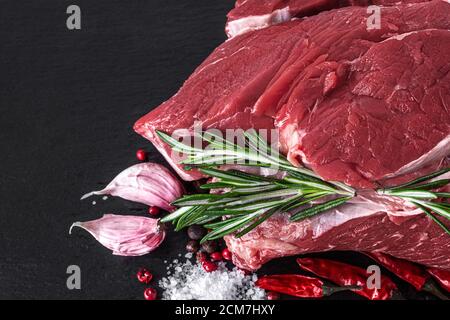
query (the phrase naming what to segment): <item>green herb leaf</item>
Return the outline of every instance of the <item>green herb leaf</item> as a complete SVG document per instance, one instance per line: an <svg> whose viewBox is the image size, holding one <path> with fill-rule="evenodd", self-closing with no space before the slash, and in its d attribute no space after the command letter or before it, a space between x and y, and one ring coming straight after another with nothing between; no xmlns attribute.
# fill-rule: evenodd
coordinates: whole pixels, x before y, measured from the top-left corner
<svg viewBox="0 0 450 320"><path fill-rule="evenodd" d="M423 207L424 207L450 220L450 208L447 206L442 205L438 203L434 203L422 201L416 201L413 203L419 204Z"/></svg>
<svg viewBox="0 0 450 320"><path fill-rule="evenodd" d="M235 235L236 238L240 238L244 235L248 233L257 227L269 218L274 214L278 212L279 212L279 210L273 209L269 209L266 213L262 214L257 220L248 226L244 229L239 232Z"/></svg>
<svg viewBox="0 0 450 320"><path fill-rule="evenodd" d="M183 207L166 216L160 220L163 224L164 223L175 221L184 215L189 213L192 210L194 210L194 207Z"/></svg>
<svg viewBox="0 0 450 320"><path fill-rule="evenodd" d="M423 176L412 181L398 186L392 187L389 189L394 190L399 189L403 189L407 187L416 185L420 183L425 182L440 176L450 171L450 168L447 168L440 170L431 174Z"/></svg>
<svg viewBox="0 0 450 320"><path fill-rule="evenodd" d="M396 196L404 199L410 202L419 208L446 232L450 234L448 229L434 214L438 215L450 220L450 204L443 202L431 202L439 198L450 198L450 193L444 192L433 192L432 189L439 189L446 186L450 183L450 179L442 179L425 183L450 171L450 168L445 168L429 175L424 176L410 182L388 189L384 189L378 190L378 194L382 194Z"/></svg>
<svg viewBox="0 0 450 320"><path fill-rule="evenodd" d="M205 149L193 148L184 144L162 132L158 132L158 136L172 147L174 151L183 152L188 156L182 163L192 168L197 168L204 174L215 178L220 181L206 184L200 188L208 190L215 189L223 189L223 194L202 194L185 196L172 203L181 208L163 219L162 221L170 221L176 224L176 231L193 224L204 224L214 230L202 241L218 238L239 231L237 235L240 236L252 230L277 212L283 212L303 206L328 195L355 194L354 190L348 186L325 182L311 170L294 166L283 156L277 152L254 130L247 130L243 136L243 145L228 141L209 131L196 136L209 144ZM229 161L246 166L265 167L275 168L283 170L287 173L287 179L268 178L235 170L224 171L217 168Z"/></svg>
<svg viewBox="0 0 450 320"><path fill-rule="evenodd" d="M201 241L201 243L211 240L219 239L238 230L250 222L256 217L260 215L266 211L261 210L254 213L237 218L231 219L220 227L215 229L211 232L206 235Z"/></svg>
<svg viewBox="0 0 450 320"><path fill-rule="evenodd" d="M430 190L442 188L450 183L450 179L441 179L443 180L439 180L432 182L411 187L408 189L417 190Z"/></svg>
<svg viewBox="0 0 450 320"><path fill-rule="evenodd" d="M422 204L416 202L415 205L419 208L429 217L442 229L448 234L450 235L450 231L445 224L444 224L432 214L430 213L426 207L422 206Z"/></svg>
<svg viewBox="0 0 450 320"><path fill-rule="evenodd" d="M293 215L290 219L292 221L297 221L320 214L328 210L332 209L341 205L345 203L352 198L350 197L341 197L321 204L315 205L307 209L301 211Z"/></svg>
<svg viewBox="0 0 450 320"><path fill-rule="evenodd" d="M422 199L436 199L438 198L434 193L426 191L416 190L386 190L384 194L394 196L407 198Z"/></svg>

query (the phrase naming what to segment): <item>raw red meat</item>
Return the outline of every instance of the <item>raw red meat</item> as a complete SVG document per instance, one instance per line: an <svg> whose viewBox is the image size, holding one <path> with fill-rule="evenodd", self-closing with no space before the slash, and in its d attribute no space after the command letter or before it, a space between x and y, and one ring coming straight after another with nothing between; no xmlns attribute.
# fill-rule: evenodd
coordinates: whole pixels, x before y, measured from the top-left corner
<svg viewBox="0 0 450 320"><path fill-rule="evenodd" d="M204 128L231 129L235 128L280 129L282 151L288 154L293 164L301 161L316 170L327 180L339 180L357 187L373 187L375 180L395 177L409 171L413 175L424 173L415 169L434 170L448 153L449 117L448 62L440 52L446 52L446 42L436 43L422 58L434 64L422 63L416 51L408 51L406 46L392 38L389 46L376 44L396 35L432 28L446 30L450 29L450 4L444 1L382 8L381 30L367 30L365 8L351 7L329 11L302 21L293 21L242 35L228 41L218 48L194 73L175 96L139 120L135 125L135 130L150 140L186 180L198 179L200 175L194 172L185 172L179 168L168 146L157 138L155 129L171 133L178 129L185 129L186 136L192 131L195 121L201 121ZM366 69L384 61L384 57L375 55L378 49L392 62L400 54L399 60L386 72ZM394 152L401 147L403 153L397 156ZM425 103L417 104L416 99L424 99ZM401 119L406 120L402 126L397 126ZM404 48L397 53L395 45ZM409 54L416 54L417 60ZM363 59L357 59L367 53Z"/></svg>
<svg viewBox="0 0 450 320"><path fill-rule="evenodd" d="M412 172L431 164L439 165L444 157L450 153L450 113L447 107L450 106L450 63L441 53L450 51L450 32L446 30L425 30L393 37L373 46L361 57L351 62L341 60L342 55L330 53L325 60L309 66L302 80L296 84L289 99L276 115L278 127L283 135L282 140L292 162L302 161L327 180L340 181L358 187L375 187L374 181L380 182L389 178ZM333 81L332 86L326 81Z"/></svg>
<svg viewBox="0 0 450 320"><path fill-rule="evenodd" d="M315 14L321 11L336 8L339 4L340 0L293 0L289 1L279 0L242 0L236 2L235 8L229 12L226 27L226 33L230 38L246 32L263 28L276 24L282 23L290 20L294 17L300 17Z"/></svg>
<svg viewBox="0 0 450 320"><path fill-rule="evenodd" d="M234 9L229 12L226 28L226 32L229 37L233 37L250 31L268 27L268 26L285 22L295 18L310 16L326 10L348 6L358 6L381 5L386 6L390 5L426 2L431 0L237 0Z"/></svg>
<svg viewBox="0 0 450 320"><path fill-rule="evenodd" d="M393 256L436 268L450 270L450 237L422 213L401 203L395 203L394 199L380 198L374 194L365 194L353 199L350 203L321 215L296 223L289 222L288 215L278 215L265 222L259 227L239 239L232 236L225 237L229 249L233 252L233 261L240 268L251 270L255 270L259 268L265 263L275 258L305 253L329 251L364 251L368 250L387 253Z"/></svg>
<svg viewBox="0 0 450 320"><path fill-rule="evenodd" d="M364 7L349 7L327 11L307 19L291 21L241 35L225 42L197 69L175 96L139 120L134 129L150 140L186 180L199 179L197 172L185 172L178 165L169 148L155 134L156 129L170 133L182 129L186 137L192 133L195 121L200 121L204 129L215 128L222 130L235 128L280 129L280 146L292 163L307 165L327 180L337 180L365 190L352 203L331 212L297 223L288 223L285 215L274 217L241 239L226 238L238 266L254 270L272 258L311 251L346 250L380 251L437 268L450 269L450 238L423 214L392 198L375 196L371 190L377 185L397 183L448 165L445 159L450 154L450 64L446 53L450 52L450 4L445 0L411 5L401 5L381 8L381 29L368 30L366 25L367 13Z"/></svg>

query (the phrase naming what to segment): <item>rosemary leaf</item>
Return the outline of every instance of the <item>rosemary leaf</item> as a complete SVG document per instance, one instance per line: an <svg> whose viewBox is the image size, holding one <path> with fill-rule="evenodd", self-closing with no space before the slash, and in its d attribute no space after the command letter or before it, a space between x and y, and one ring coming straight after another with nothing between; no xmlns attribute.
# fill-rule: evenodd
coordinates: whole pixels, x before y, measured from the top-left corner
<svg viewBox="0 0 450 320"><path fill-rule="evenodd" d="M393 190L384 190L383 194L393 196L409 198L420 199L436 199L438 198L434 193L426 191L416 190L397 190L399 191Z"/></svg>
<svg viewBox="0 0 450 320"><path fill-rule="evenodd" d="M198 218L198 219L192 222L192 225L204 225L212 222L219 219L220 217L221 216L216 216L207 214L203 216Z"/></svg>
<svg viewBox="0 0 450 320"><path fill-rule="evenodd" d="M444 202L438 202L437 204L440 206L447 208L450 210L450 203Z"/></svg>
<svg viewBox="0 0 450 320"><path fill-rule="evenodd" d="M295 222L296 221L303 220L303 219L317 215L331 209L340 206L352 198L350 197L341 197L321 204L315 205L309 208L296 213L292 216L291 216L290 220Z"/></svg>
<svg viewBox="0 0 450 320"><path fill-rule="evenodd" d="M214 177L222 179L222 181L231 182L239 182L245 185L249 185L262 184L266 185L270 183L265 181L264 180L251 175L238 174L233 171L228 171L218 170L210 168L202 168L198 170L200 170L203 174Z"/></svg>
<svg viewBox="0 0 450 320"><path fill-rule="evenodd" d="M229 195L226 196L221 194L195 194L193 195L186 195L181 198L176 200L172 202L172 205L179 206L189 206L189 203L191 203L191 207L193 205L202 205L209 204L212 202L216 201L223 200L229 197Z"/></svg>
<svg viewBox="0 0 450 320"><path fill-rule="evenodd" d="M315 188L321 190L328 191L332 193L336 193L338 191L324 183L313 182L309 181L304 181L296 178L290 177L285 177L284 180L295 184L310 187Z"/></svg>
<svg viewBox="0 0 450 320"><path fill-rule="evenodd" d="M266 212L261 210L254 213L237 218L233 219L220 227L215 229L206 235L201 241L202 244L207 241L221 238L238 230L244 226L258 216Z"/></svg>
<svg viewBox="0 0 450 320"><path fill-rule="evenodd" d="M205 213L205 214L212 217L235 217L241 215L245 215L253 212L254 211L249 211L235 210L235 211L228 209L210 209L209 207Z"/></svg>
<svg viewBox="0 0 450 320"><path fill-rule="evenodd" d="M244 136L248 139L248 145L256 151L261 152L268 155L272 152L272 148L268 145L266 141L260 137L254 129L251 129L244 132Z"/></svg>
<svg viewBox="0 0 450 320"><path fill-rule="evenodd" d="M218 167L225 166L231 163L234 164L242 164L246 161L244 159L235 157L234 156L230 156L228 157L211 157L207 159L201 159L195 162L189 163L188 164L188 160L184 160L180 163L185 164L186 164L191 168L195 169L204 168L214 168Z"/></svg>
<svg viewBox="0 0 450 320"><path fill-rule="evenodd" d="M299 202L295 202L288 206L284 208L285 211L289 211L300 207L322 198L327 195L329 194L327 193L319 193L314 196L310 197L309 197Z"/></svg>
<svg viewBox="0 0 450 320"><path fill-rule="evenodd" d="M292 166L287 159L271 148L264 139L261 138L256 132L256 130L252 129L244 132L244 136L249 140L247 142L249 146L263 158L270 162L282 164L288 166Z"/></svg>
<svg viewBox="0 0 450 320"><path fill-rule="evenodd" d="M443 187L450 183L450 179L441 179L443 180L439 180L428 183L415 186L409 188L407 189L416 190L429 190L438 189Z"/></svg>
<svg viewBox="0 0 450 320"><path fill-rule="evenodd" d="M266 185L268 186L264 186L248 187L247 188L243 187L233 188L233 193L238 194L244 195L245 194L250 194L262 192L271 191L280 189L280 187L276 185Z"/></svg>
<svg viewBox="0 0 450 320"><path fill-rule="evenodd" d="M225 165L231 163L241 163L244 159L232 154L226 154L222 155L224 151L218 150L217 154L197 154L188 157L184 160L180 162L181 164L195 166L218 166Z"/></svg>
<svg viewBox="0 0 450 320"><path fill-rule="evenodd" d="M236 216L227 218L227 219L212 223L206 224L204 227L208 229L217 229L227 225L235 221L242 220L242 217L246 215L238 215Z"/></svg>
<svg viewBox="0 0 450 320"><path fill-rule="evenodd" d="M176 201L176 206L184 207L187 206L215 206L225 204L228 202L236 200L238 198L233 197L227 198L228 197L223 197L223 198L216 200L190 200L182 198ZM226 195L230 195L228 192Z"/></svg>
<svg viewBox="0 0 450 320"><path fill-rule="evenodd" d="M182 143L163 132L159 131L156 131L157 134L161 139L172 147L172 149L177 149L176 151L180 152L191 153L195 152L200 153L204 151L201 149L194 148L185 144Z"/></svg>
<svg viewBox="0 0 450 320"><path fill-rule="evenodd" d="M345 191L345 193L339 192L339 194L354 197L356 196L356 190L351 187L346 185L346 184L339 182L332 182L330 183L337 187Z"/></svg>
<svg viewBox="0 0 450 320"><path fill-rule="evenodd" d="M278 212L280 211L275 209L270 209L260 217L256 219L256 221L252 223L248 226L246 227L242 230L238 232L235 236L236 238L240 238L244 235L248 233L254 229L265 221L273 215Z"/></svg>
<svg viewBox="0 0 450 320"><path fill-rule="evenodd" d="M428 181L432 179L440 176L450 171L450 168L447 168L440 170L431 174L423 176L412 181L404 184L389 188L392 190L403 189L407 187L416 185L420 183Z"/></svg>
<svg viewBox="0 0 450 320"><path fill-rule="evenodd" d="M227 210L232 211L232 210L247 211L253 211L262 209L266 208L270 208L283 204L288 200L284 199L283 200L271 201L264 201L264 200L258 203L255 203L247 205L239 206L239 205L228 208L227 209Z"/></svg>
<svg viewBox="0 0 450 320"><path fill-rule="evenodd" d="M268 199L284 197L296 195L301 194L299 191L295 190L291 190L287 189L289 190L278 190L270 192L266 192L253 195L243 196L239 198L240 199L228 203L228 206L231 206L242 205Z"/></svg>
<svg viewBox="0 0 450 320"><path fill-rule="evenodd" d="M214 146L221 148L228 148L232 150L236 149L237 145L225 139L224 139L220 136L215 134L210 131L204 131L199 137L208 142Z"/></svg>
<svg viewBox="0 0 450 320"><path fill-rule="evenodd" d="M192 224L192 222L199 218L200 217L202 217L206 209L205 207L196 207L188 213L179 218L176 225L175 231L179 231L184 228Z"/></svg>
<svg viewBox="0 0 450 320"><path fill-rule="evenodd" d="M229 183L223 182L214 182L212 183L207 183L200 186L200 189L206 190L217 189L232 188L236 186L234 185Z"/></svg>
<svg viewBox="0 0 450 320"><path fill-rule="evenodd" d="M434 194L439 197L446 198L450 198L450 193L446 192L435 192Z"/></svg>
<svg viewBox="0 0 450 320"><path fill-rule="evenodd" d="M229 174L249 180L257 181L262 182L268 182L272 183L274 180L275 179L261 176L244 172L233 169L225 171Z"/></svg>
<svg viewBox="0 0 450 320"><path fill-rule="evenodd" d="M429 217L442 229L448 234L450 235L450 231L445 224L444 224L437 218L431 213L427 210L427 208L423 206L419 203L413 203L419 208Z"/></svg>
<svg viewBox="0 0 450 320"><path fill-rule="evenodd" d="M324 181L317 177L311 176L313 175L305 174L301 173L292 169L288 169L290 170L287 170L290 176L297 178L301 180L308 181L313 181L321 183L324 183Z"/></svg>
<svg viewBox="0 0 450 320"><path fill-rule="evenodd" d="M189 213L192 210L194 210L194 207L183 207L166 216L160 220L163 223L165 223L174 221L178 219L184 215Z"/></svg>
<svg viewBox="0 0 450 320"><path fill-rule="evenodd" d="M424 207L444 217L449 220L450 220L450 208L439 204L440 203L434 203L422 201L416 201L414 203L419 204Z"/></svg>

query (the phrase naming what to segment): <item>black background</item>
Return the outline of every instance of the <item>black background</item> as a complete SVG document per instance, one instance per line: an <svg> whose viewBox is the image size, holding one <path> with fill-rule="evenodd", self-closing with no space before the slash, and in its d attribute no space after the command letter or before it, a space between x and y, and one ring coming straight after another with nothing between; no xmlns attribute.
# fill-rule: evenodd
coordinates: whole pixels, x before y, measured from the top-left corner
<svg viewBox="0 0 450 320"><path fill-rule="evenodd" d="M234 4L232 0L145 0L0 1L0 144L1 148L0 199L0 299L142 299L143 288L135 279L136 270L143 265L150 268L158 279L165 274L164 260L171 260L183 251L187 235L171 233L165 242L156 252L141 258L127 258L114 256L84 231L77 230L69 237L68 230L72 222L97 219L106 213L146 215L146 207L115 198L107 200L95 199L98 205L92 206L92 200L80 201L80 195L105 185L119 172L136 162L135 152L139 147L149 150L152 161L163 161L151 144L133 132L132 125L140 117L175 93L189 75L213 49L225 40L224 27L226 14ZM66 28L66 7L71 4L80 5L82 12L82 30L70 31ZM73 264L82 267L82 289L70 291L66 287L66 268ZM293 258L270 262L260 273L298 272ZM358 255L347 253L326 254L353 263L368 264L367 260ZM413 294L409 286L400 285L405 297L424 298ZM351 293L341 293L334 299L359 298Z"/></svg>

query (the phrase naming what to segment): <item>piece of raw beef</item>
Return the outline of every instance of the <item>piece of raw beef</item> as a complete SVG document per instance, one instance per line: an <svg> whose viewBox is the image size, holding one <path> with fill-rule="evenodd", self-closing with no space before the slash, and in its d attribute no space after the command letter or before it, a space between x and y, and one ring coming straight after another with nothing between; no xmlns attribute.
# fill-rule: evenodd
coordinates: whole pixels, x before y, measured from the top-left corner
<svg viewBox="0 0 450 320"><path fill-rule="evenodd" d="M358 189L359 196L349 204L311 219L296 223L288 223L285 214L272 218L242 238L226 237L238 266L254 270L272 258L313 251L338 250L379 251L434 267L450 269L450 237L421 212L392 198L376 196L372 190L381 185L387 186L409 180L448 165L445 159L450 154L450 66L448 53L450 49L450 4L446 1L432 1L418 4L403 4L381 8L381 24L379 29L367 29L367 8L356 6L330 10L305 19L290 21L234 37L216 49L186 82L177 94L135 123L135 130L153 143L185 180L194 180L202 177L197 171L183 171L166 145L156 135L156 129L171 133L182 128L189 135L198 120L205 129L279 129L281 149L293 164L308 166L326 180L344 182Z"/></svg>
<svg viewBox="0 0 450 320"><path fill-rule="evenodd" d="M238 0L234 9L229 12L226 27L226 33L230 38L250 31L264 28L276 24L286 22L292 19L310 16L326 10L348 6L363 6L378 5L387 6L411 3L417 3L431 1L429 0Z"/></svg>
<svg viewBox="0 0 450 320"><path fill-rule="evenodd" d="M383 252L399 258L442 269L450 270L450 237L438 226L424 215L420 210L394 198L388 197L381 197L375 193L367 191L352 199L349 203L320 215L295 223L290 222L288 214L280 214L273 217L249 233L240 238L229 236L225 237L228 248L233 252L233 262L240 268L250 270L257 270L265 263L275 258L306 253L330 251L362 251Z"/></svg>
<svg viewBox="0 0 450 320"><path fill-rule="evenodd" d="M178 129L192 130L196 121L202 122L203 128L231 129L242 128L268 129L279 128L281 137L281 148L293 163L302 163L316 170L327 180L338 180L356 187L372 187L381 180L396 178L409 180L415 175L434 170L448 153L450 117L448 110L449 100L449 82L448 43L445 39L450 27L450 4L444 1L382 8L381 30L367 30L365 8L351 7L329 11L302 21L293 21L242 35L226 42L214 51L186 82L176 95L136 122L135 130L152 142L185 180L195 180L201 176L194 171L184 172L171 157L171 149L155 135L155 130L171 133ZM416 32L412 39L421 39L431 33L444 40L428 44L430 51L421 52L422 42L416 42L417 48L409 48L399 35ZM428 30L439 28L442 32Z"/></svg>

